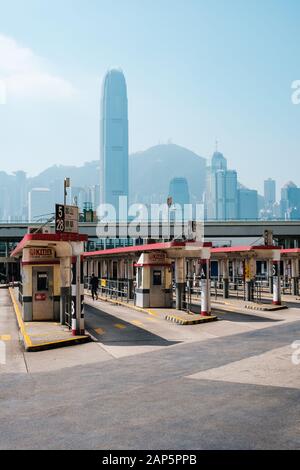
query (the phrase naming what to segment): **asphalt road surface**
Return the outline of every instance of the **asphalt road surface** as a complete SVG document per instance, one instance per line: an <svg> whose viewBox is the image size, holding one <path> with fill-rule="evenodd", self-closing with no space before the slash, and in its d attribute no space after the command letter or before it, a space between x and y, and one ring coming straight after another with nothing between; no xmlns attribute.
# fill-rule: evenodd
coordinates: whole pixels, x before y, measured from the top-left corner
<svg viewBox="0 0 300 470"><path fill-rule="evenodd" d="M6 366L0 366L0 449L231 449L295 449L300 447L300 366L292 364L293 342L300 339L300 316L297 310L292 311L288 320L278 321L249 316L240 318L235 312L216 323L191 326L181 326L168 323L159 316L153 318L125 308L102 303L93 304L88 300L86 310L87 327L97 342L57 350L34 353L23 353L13 330ZM2 294L0 306L0 314L7 329L13 329L10 306Z"/></svg>

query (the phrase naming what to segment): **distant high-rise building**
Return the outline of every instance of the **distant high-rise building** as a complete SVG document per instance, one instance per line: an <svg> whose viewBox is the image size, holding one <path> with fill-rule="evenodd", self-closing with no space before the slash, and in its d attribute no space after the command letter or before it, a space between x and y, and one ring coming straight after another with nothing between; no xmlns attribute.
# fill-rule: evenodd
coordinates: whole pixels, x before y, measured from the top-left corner
<svg viewBox="0 0 300 470"><path fill-rule="evenodd" d="M223 154L218 151L215 151L212 157L211 162L211 167L215 172L219 170L227 170L227 161Z"/></svg>
<svg viewBox="0 0 300 470"><path fill-rule="evenodd" d="M170 181L169 190L169 196L173 198L173 203L182 205L187 204L189 204L190 200L189 190L188 183L186 179L187 178L179 177L175 177Z"/></svg>
<svg viewBox="0 0 300 470"><path fill-rule="evenodd" d="M51 192L49 188L33 188L28 194L28 220L31 222L39 222L48 220L51 216L53 214L54 210L52 203Z"/></svg>
<svg viewBox="0 0 300 470"><path fill-rule="evenodd" d="M127 90L125 78L123 72L117 69L113 69L108 71L103 81L101 103L100 138L100 202L113 205L117 212L119 205L119 196L128 196L128 113Z"/></svg>
<svg viewBox="0 0 300 470"><path fill-rule="evenodd" d="M237 172L234 170L227 170L227 160L221 153L216 151L212 156L211 165L207 170L205 201L206 209L206 218L214 220L231 220L237 218Z"/></svg>
<svg viewBox="0 0 300 470"><path fill-rule="evenodd" d="M265 209L273 211L273 207L276 201L276 181L270 178L264 181L264 197Z"/></svg>
<svg viewBox="0 0 300 470"><path fill-rule="evenodd" d="M258 217L258 191L245 188L238 188L238 218L242 220L256 220Z"/></svg>
<svg viewBox="0 0 300 470"><path fill-rule="evenodd" d="M192 218L192 214L188 212L189 211L184 212L185 209L184 206L190 203L190 197L188 183L186 178L180 177L175 177L170 181L169 188L169 195L172 199L173 204L181 207L182 217L186 216L188 218ZM170 216L171 220L176 218L176 210L172 211Z"/></svg>
<svg viewBox="0 0 300 470"><path fill-rule="evenodd" d="M290 181L283 187L281 191L280 210L281 217L286 220L300 220L300 189L294 183Z"/></svg>
<svg viewBox="0 0 300 470"><path fill-rule="evenodd" d="M19 221L26 220L27 192L27 182L26 173L23 171L15 171L14 174L14 182L15 190L12 195L13 199L13 211L14 219Z"/></svg>

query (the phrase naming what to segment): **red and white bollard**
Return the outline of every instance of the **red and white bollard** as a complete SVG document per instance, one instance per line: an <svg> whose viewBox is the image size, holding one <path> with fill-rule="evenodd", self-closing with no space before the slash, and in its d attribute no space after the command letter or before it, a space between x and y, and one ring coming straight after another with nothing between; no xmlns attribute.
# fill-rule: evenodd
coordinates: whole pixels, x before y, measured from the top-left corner
<svg viewBox="0 0 300 470"><path fill-rule="evenodd" d="M201 262L201 269L200 273L201 277L201 315L204 316L210 316L211 314L210 291L210 260L206 259L202 259Z"/></svg>
<svg viewBox="0 0 300 470"><path fill-rule="evenodd" d="M273 299L272 303L275 305L281 305L281 288L280 269L280 261L276 260L273 260Z"/></svg>
<svg viewBox="0 0 300 470"><path fill-rule="evenodd" d="M76 308L76 257L72 257L72 272L71 293L71 323L72 335L75 336L77 335L77 329Z"/></svg>
<svg viewBox="0 0 300 470"><path fill-rule="evenodd" d="M84 335L85 330L84 327L84 295L83 272L83 264L81 261L80 255L72 258L72 273L71 296L71 327L73 336L79 335Z"/></svg>

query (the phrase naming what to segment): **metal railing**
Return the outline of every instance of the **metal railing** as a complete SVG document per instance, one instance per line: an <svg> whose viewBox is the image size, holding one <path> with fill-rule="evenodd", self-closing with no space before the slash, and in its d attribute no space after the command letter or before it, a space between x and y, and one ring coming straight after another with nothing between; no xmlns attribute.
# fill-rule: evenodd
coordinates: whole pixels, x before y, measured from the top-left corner
<svg viewBox="0 0 300 470"><path fill-rule="evenodd" d="M133 297L133 284L128 280L99 279L98 286L96 294L99 296L116 300L120 300L124 301L128 303ZM90 277L86 277L84 281L84 285L85 289L91 290Z"/></svg>

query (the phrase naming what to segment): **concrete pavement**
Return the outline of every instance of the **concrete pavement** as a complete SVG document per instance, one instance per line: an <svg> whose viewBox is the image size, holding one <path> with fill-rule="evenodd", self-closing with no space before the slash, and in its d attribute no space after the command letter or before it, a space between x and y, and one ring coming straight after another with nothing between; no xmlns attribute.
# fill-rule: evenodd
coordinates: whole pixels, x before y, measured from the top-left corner
<svg viewBox="0 0 300 470"><path fill-rule="evenodd" d="M292 343L300 338L300 317L298 309L291 309L289 318L281 320L235 313L224 313L224 319L210 324L183 326L169 323L157 316L150 316L121 307L96 302L87 306L86 317L87 327L96 332L98 342L57 350L23 354L28 370L8 369L1 374L0 387L1 402L0 415L0 449L7 449L210 449L300 449L300 401L299 366L291 364ZM4 316L0 304L0 319Z"/></svg>

